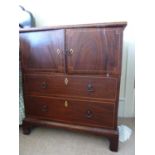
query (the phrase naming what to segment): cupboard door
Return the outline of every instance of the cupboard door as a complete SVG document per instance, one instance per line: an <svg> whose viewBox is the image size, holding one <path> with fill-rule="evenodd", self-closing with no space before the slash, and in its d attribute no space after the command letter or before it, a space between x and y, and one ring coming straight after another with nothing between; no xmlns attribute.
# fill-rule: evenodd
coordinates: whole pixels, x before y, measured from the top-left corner
<svg viewBox="0 0 155 155"><path fill-rule="evenodd" d="M77 29L67 29L66 32L66 43L67 53L68 73L81 73L85 74L92 73L96 74L111 73L118 74L120 73L120 69L121 47L121 42L122 30L119 28L81 28Z"/></svg>
<svg viewBox="0 0 155 155"><path fill-rule="evenodd" d="M50 31L40 31L32 32L20 33L20 48L22 55L22 66L24 70L28 71L32 70L41 71L49 71L60 72L64 72L64 30L52 30Z"/></svg>

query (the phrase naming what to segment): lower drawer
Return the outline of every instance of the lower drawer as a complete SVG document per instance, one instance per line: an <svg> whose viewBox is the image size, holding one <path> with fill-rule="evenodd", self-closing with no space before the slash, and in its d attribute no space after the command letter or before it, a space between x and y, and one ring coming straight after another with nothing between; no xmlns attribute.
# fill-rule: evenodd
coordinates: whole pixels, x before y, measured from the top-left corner
<svg viewBox="0 0 155 155"><path fill-rule="evenodd" d="M26 96L25 99L25 104L26 116L31 117L48 120L63 122L73 124L84 125L88 126L99 127L114 128L114 104L98 102L85 101L81 100L77 100L69 99L69 100L47 97L40 97Z"/></svg>

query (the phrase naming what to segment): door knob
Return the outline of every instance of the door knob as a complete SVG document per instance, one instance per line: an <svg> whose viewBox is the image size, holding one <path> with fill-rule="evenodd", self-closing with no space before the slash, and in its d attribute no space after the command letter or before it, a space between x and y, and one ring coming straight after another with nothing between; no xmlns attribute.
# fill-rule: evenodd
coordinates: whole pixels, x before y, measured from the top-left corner
<svg viewBox="0 0 155 155"><path fill-rule="evenodd" d="M70 55L72 55L74 51L73 49L70 49L69 52Z"/></svg>
<svg viewBox="0 0 155 155"><path fill-rule="evenodd" d="M56 51L59 56L61 52L61 51L62 50L58 49Z"/></svg>
<svg viewBox="0 0 155 155"><path fill-rule="evenodd" d="M66 50L67 55L69 56L73 55L74 51L73 49L68 49L70 50Z"/></svg>

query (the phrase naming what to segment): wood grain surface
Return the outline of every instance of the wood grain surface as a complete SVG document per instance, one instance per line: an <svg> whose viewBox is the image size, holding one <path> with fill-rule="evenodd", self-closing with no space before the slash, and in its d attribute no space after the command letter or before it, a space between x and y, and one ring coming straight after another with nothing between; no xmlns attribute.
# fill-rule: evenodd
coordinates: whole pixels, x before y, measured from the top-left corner
<svg viewBox="0 0 155 155"><path fill-rule="evenodd" d="M67 58L68 60L68 73L85 74L85 73L98 74L108 73L115 74L120 74L120 70L121 44L120 44L122 32L119 28L89 28L83 28L79 29L67 29L66 32L66 47L68 52L71 48L73 50L73 54L71 56L69 53Z"/></svg>
<svg viewBox="0 0 155 155"><path fill-rule="evenodd" d="M36 32L24 33L20 34L20 49L22 52L22 66L24 70L33 70L43 71L41 70L47 71L64 72L64 53L63 55L64 49L64 31L62 30L56 30L52 31ZM60 51L60 53L57 52L58 48Z"/></svg>
<svg viewBox="0 0 155 155"><path fill-rule="evenodd" d="M56 98L38 97L27 96L25 101L27 102L26 107L26 114L29 118L29 116L34 117L38 117L47 120L51 120L73 124L85 125L90 126L104 127L109 128L113 128L114 126L114 106L115 105L111 104L96 102L92 102L77 100L72 100L70 99L68 100ZM65 102L67 102L67 107L65 106Z"/></svg>

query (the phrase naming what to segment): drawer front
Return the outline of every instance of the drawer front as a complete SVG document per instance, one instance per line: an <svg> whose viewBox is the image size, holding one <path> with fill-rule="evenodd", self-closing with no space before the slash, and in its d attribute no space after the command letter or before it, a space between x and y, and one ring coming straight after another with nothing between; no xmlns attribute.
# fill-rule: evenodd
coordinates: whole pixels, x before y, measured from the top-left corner
<svg viewBox="0 0 155 155"><path fill-rule="evenodd" d="M83 125L90 126L99 127L114 128L114 104L95 102L81 101L75 100L59 99L55 98L37 97L28 96L24 99L26 99L26 103L25 107L26 111L26 115L30 117L35 117L41 119L50 120L68 123L73 124Z"/></svg>
<svg viewBox="0 0 155 155"><path fill-rule="evenodd" d="M33 75L29 76L25 76L24 79L24 84L25 92L30 94L34 93L43 95L47 95L62 96L67 96L81 98L79 97L88 98L94 98L98 99L115 101L116 100L117 90L117 78L105 77L85 76L64 76L59 75L53 76L55 75L49 76L42 76Z"/></svg>
<svg viewBox="0 0 155 155"><path fill-rule="evenodd" d="M104 77L86 76L70 76L72 77L68 77L68 83L66 87L68 88L67 93L73 96L75 96L80 97L80 96L88 98L94 98L98 99L99 98L105 100L110 100L114 101L116 100L117 84L117 80L116 78Z"/></svg>

